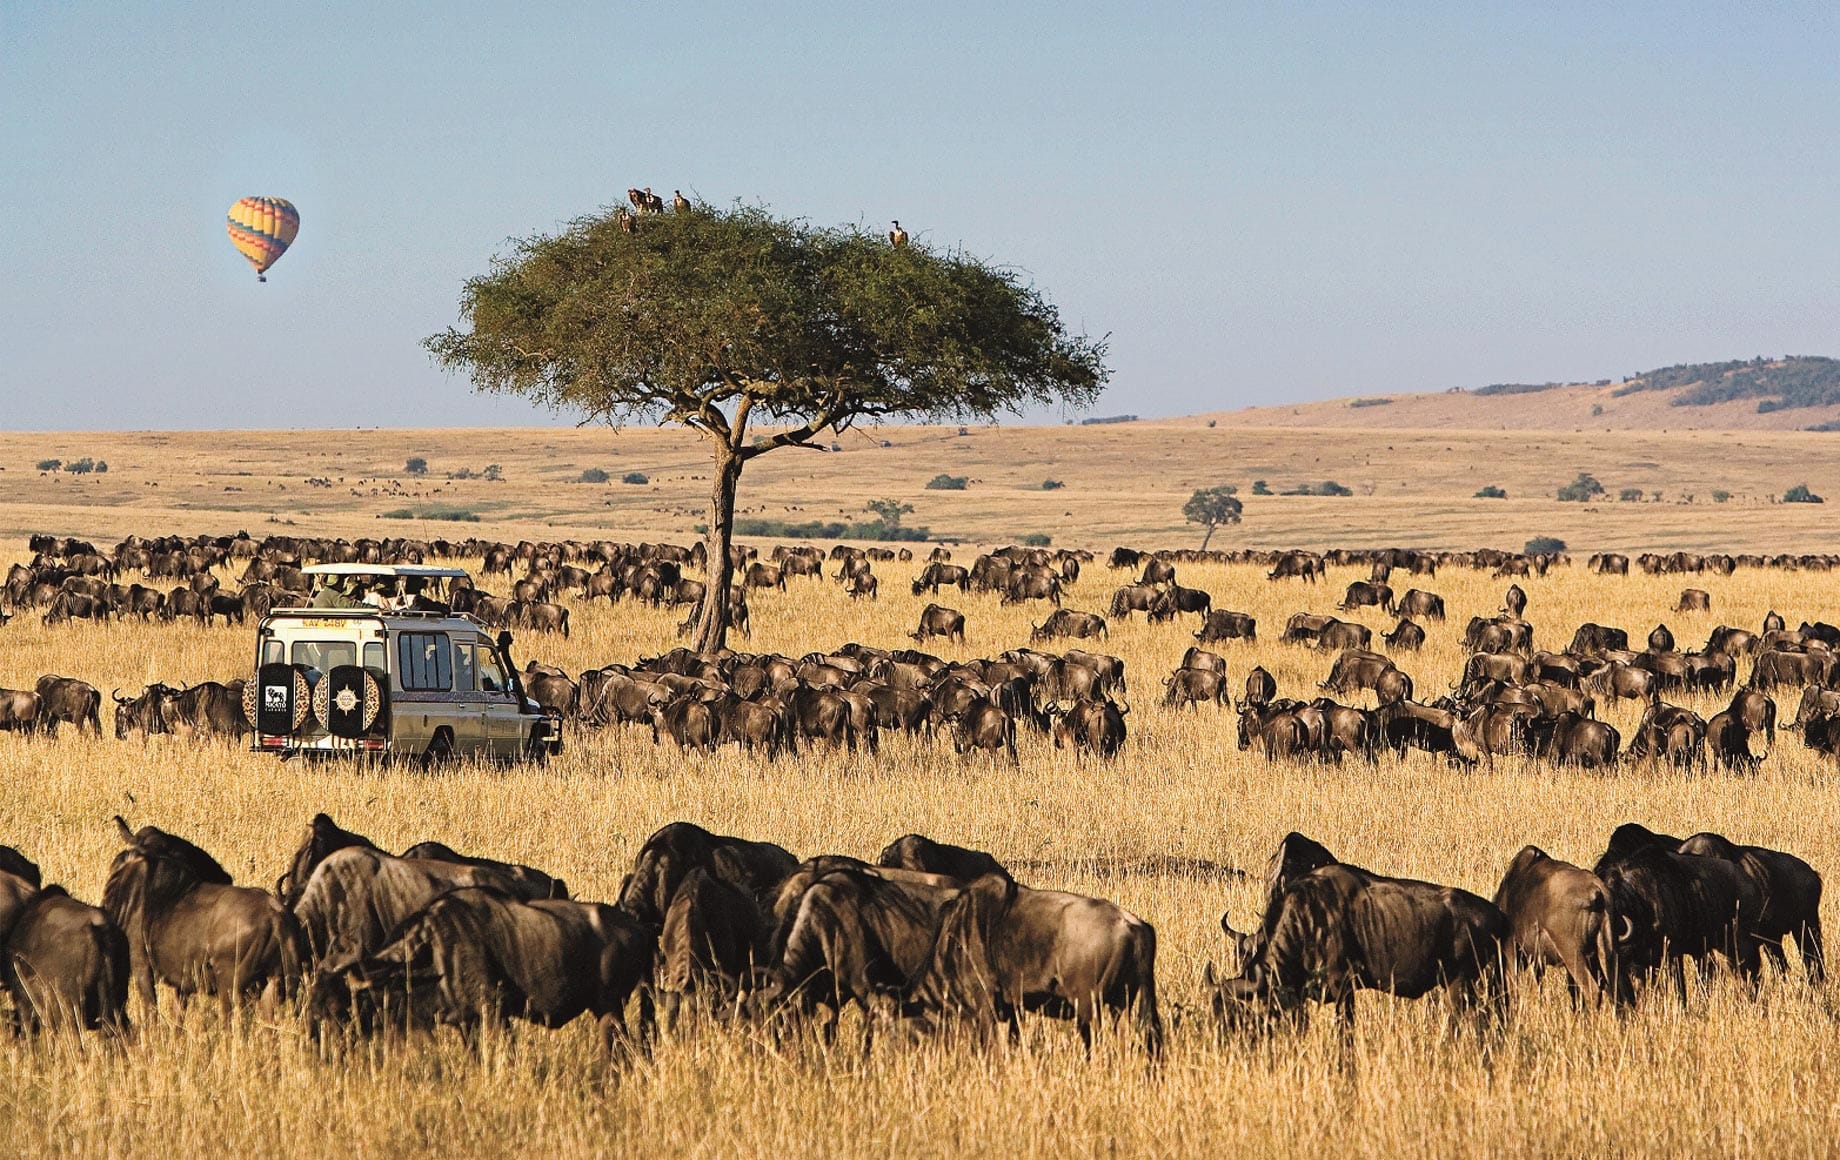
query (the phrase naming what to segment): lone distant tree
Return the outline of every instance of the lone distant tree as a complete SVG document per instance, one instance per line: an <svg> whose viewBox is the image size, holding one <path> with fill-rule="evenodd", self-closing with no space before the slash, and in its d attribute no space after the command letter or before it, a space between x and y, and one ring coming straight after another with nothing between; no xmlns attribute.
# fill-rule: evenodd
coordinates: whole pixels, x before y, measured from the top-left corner
<svg viewBox="0 0 1840 1160"><path fill-rule="evenodd" d="M1243 505L1236 497L1237 488L1229 485L1195 490L1181 510L1188 522L1203 524L1206 529L1200 548L1205 551L1212 535L1218 526L1240 522Z"/></svg>
<svg viewBox="0 0 1840 1160"><path fill-rule="evenodd" d="M865 505L865 509L876 514L885 527L891 529L898 528L904 515L913 513L915 509L911 503L907 503L891 498L884 498L870 501Z"/></svg>
<svg viewBox="0 0 1840 1160"><path fill-rule="evenodd" d="M723 209L699 203L689 211L626 220L613 209L577 221L558 233L517 239L486 273L464 283L459 325L424 342L440 367L466 373L477 390L512 394L609 424L644 421L689 426L706 441L714 466L707 537L708 581L694 643L704 653L722 648L728 626L734 508L742 469L752 458L784 447L825 448L815 437L868 419L987 420L1027 404L1090 406L1108 378L1106 342L1068 333L1054 305L1015 272L912 241L902 247L857 228L820 228L745 204ZM758 422L778 427L756 442L750 428Z"/></svg>

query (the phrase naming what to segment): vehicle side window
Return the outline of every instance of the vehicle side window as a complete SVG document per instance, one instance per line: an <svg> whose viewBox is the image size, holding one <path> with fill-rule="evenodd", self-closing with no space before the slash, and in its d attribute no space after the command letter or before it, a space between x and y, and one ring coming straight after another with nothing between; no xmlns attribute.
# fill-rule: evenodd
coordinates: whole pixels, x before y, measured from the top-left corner
<svg viewBox="0 0 1840 1160"><path fill-rule="evenodd" d="M399 637L399 680L404 691L448 691L452 685L452 657L449 639L444 633L402 633Z"/></svg>
<svg viewBox="0 0 1840 1160"><path fill-rule="evenodd" d="M483 646L478 650L477 663L479 686L482 691L501 694L507 690L508 686L503 670L494 651Z"/></svg>
<svg viewBox="0 0 1840 1160"><path fill-rule="evenodd" d="M278 639L271 638L263 641L262 646L260 664L283 663L286 657L286 643Z"/></svg>
<svg viewBox="0 0 1840 1160"><path fill-rule="evenodd" d="M475 645L456 642L454 646L454 692L474 692L477 688L475 677Z"/></svg>
<svg viewBox="0 0 1840 1160"><path fill-rule="evenodd" d="M387 672L386 653L385 645L378 640L364 643L363 650L363 666L381 673Z"/></svg>

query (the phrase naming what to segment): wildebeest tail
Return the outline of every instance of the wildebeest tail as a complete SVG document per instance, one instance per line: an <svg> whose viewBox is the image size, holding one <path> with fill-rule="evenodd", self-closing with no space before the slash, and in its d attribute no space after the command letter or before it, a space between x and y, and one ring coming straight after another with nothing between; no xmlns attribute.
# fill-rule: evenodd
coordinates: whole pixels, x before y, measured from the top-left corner
<svg viewBox="0 0 1840 1160"><path fill-rule="evenodd" d="M301 924L294 914L284 908L280 912L276 925L277 953L277 980L279 992L284 999L291 998L306 975L309 960L306 950L307 941Z"/></svg>
<svg viewBox="0 0 1840 1160"><path fill-rule="evenodd" d="M1156 937L1154 927L1144 922L1137 930L1131 944L1131 966L1134 976L1133 983L1135 990L1133 1014L1144 1048L1153 1058L1160 1057L1163 1047L1164 1031L1157 1004L1155 977Z"/></svg>

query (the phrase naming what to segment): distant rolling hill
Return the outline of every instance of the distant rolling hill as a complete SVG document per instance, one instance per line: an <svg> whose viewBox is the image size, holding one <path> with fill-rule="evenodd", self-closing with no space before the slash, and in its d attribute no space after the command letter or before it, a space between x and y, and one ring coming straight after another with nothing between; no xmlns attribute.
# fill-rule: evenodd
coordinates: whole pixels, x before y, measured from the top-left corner
<svg viewBox="0 0 1840 1160"><path fill-rule="evenodd" d="M1840 430L1840 359L1796 355L1784 358L1681 365L1658 369L1625 379L1573 384L1500 384L1432 393L1356 396L1311 403L1254 408L1203 416L1240 425L1294 427L1599 430Z"/></svg>

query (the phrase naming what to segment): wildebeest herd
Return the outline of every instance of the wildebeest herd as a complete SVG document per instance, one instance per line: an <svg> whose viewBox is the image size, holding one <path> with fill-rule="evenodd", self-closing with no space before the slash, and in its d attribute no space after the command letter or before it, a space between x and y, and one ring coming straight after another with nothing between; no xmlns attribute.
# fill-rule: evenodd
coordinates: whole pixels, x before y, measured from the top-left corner
<svg viewBox="0 0 1840 1160"><path fill-rule="evenodd" d="M1120 1023L1154 1057L1165 1037L1157 1000L1155 928L1105 899L1025 886L993 855L907 833L891 842L873 864L840 854L799 859L781 846L673 822L649 836L610 904L575 900L562 880L529 866L464 855L433 841L392 854L319 814L272 890L236 884L216 859L179 835L114 819L122 839L97 908L75 900L18 851L0 846L0 977L21 1031L82 1027L127 1033L130 986L153 1013L161 989L277 1008L296 1003L321 1038L521 1020L552 1028L591 1014L611 1053L650 1045L660 1009L668 1030L689 1014L781 1028L813 1025L829 1043L846 1008L860 1009L870 1036L896 1029L921 1036L960 1031L979 1041L1031 1014L1073 1021L1088 1047L1101 1024ZM1486 1024L1506 1016L1517 965L1562 970L1578 1003L1623 1008L1656 983L1687 1000L1686 962L1728 969L1754 990L1767 962L1786 972L1791 944L1810 986L1824 982L1820 875L1798 857L1701 832L1683 839L1620 825L1590 870L1561 861L1530 845L1514 856L1493 897L1352 867L1303 834L1287 834L1268 866L1263 912L1247 934L1220 920L1237 973L1204 979L1215 1024L1225 1034L1306 1021L1308 1003L1329 1004L1346 1027L1361 988L1413 999L1436 990Z"/></svg>
<svg viewBox="0 0 1840 1160"><path fill-rule="evenodd" d="M1579 624L1562 651L1540 647L1517 577L1545 575L1569 558L1488 551L1142 552L1119 547L1105 564L1139 574L1111 597L1112 622L1143 612L1153 624L1193 614L1196 640L1163 684L1166 707L1234 707L1239 747L1278 760L1337 761L1421 749L1467 766L1517 753L1597 769L1628 759L1755 770L1779 728L1774 689L1801 690L1791 727L1811 750L1840 753L1840 627L1816 620L1791 630L1772 612L1756 630L1718 625L1698 650L1683 651L1663 624L1635 649L1625 628ZM949 659L927 651L852 644L797 656L729 650L708 657L686 649L571 673L533 660L523 677L533 701L583 729L636 724L689 750L733 743L774 756L813 743L877 750L883 731L950 738L956 752L1016 753L1017 737L1033 731L1061 746L1113 757L1126 745L1129 708L1123 659L1078 647L1057 654L1032 647L1050 641L1107 639L1108 617L1058 606L1031 631L1029 644L986 659ZM415 593L415 606L459 610L487 625L568 633L570 614L561 597L697 607L705 586L685 573L704 564L703 545L315 539L230 537L128 537L107 551L67 537L33 536L31 563L14 565L3 588L6 607L44 607L47 621L131 616L238 623L311 594L305 563L387 563L477 557L482 576L511 578L503 596L463 580L440 596ZM1335 655L1313 696L1283 697L1268 671L1255 667L1236 682L1214 646L1257 640L1257 620L1177 581L1177 569L1192 561L1266 565L1268 581L1319 581L1331 566L1368 568L1368 579L1350 582L1336 611L1378 610L1397 619L1376 652L1373 628L1335 614L1299 612L1286 619L1279 641ZM911 586L915 596L950 589L1059 604L1093 554L1011 546L958 566L944 547L933 549ZM241 677L186 686L154 681L133 695L114 692L116 737L246 735ZM1510 579L1499 615L1471 618L1461 634L1466 664L1448 690L1433 690L1405 666L1445 617L1445 600L1427 587L1395 591L1395 572L1425 584L1459 566ZM823 580L827 558L851 596L876 597L874 564L912 558L911 550L779 546L761 560L756 549L736 547L735 627L748 629L747 591ZM32 689L0 690L0 730L53 732L62 724L100 732L101 692L80 679L48 674ZM1676 554L1637 557L1640 572L1729 575L1739 568L1827 570L1832 558ZM963 645L967 621L962 611L927 603L912 638ZM1642 705L1641 719L1627 739L1597 709L1620 698ZM1731 694L1724 709L1708 718L1666 699L1675 692ZM1628 574L1628 557L1602 553L1586 565L1602 575ZM1675 609L1710 613L1710 593L1689 587ZM215 571L241 566L239 590L225 593ZM168 593L127 577L181 582ZM1372 706L1332 699L1368 693Z"/></svg>

